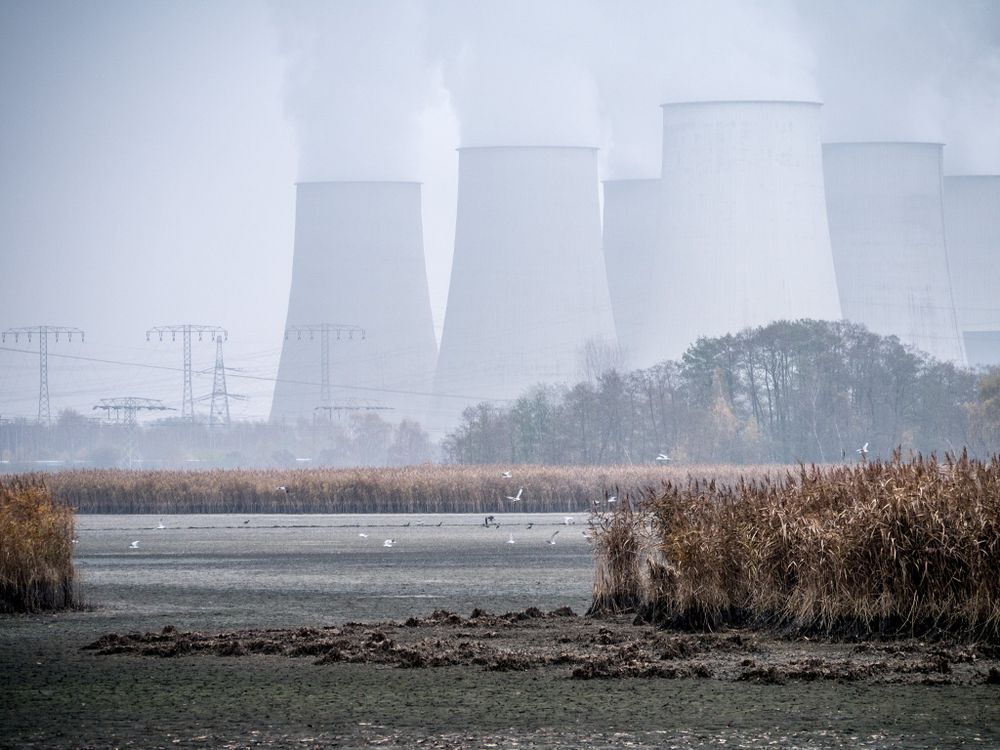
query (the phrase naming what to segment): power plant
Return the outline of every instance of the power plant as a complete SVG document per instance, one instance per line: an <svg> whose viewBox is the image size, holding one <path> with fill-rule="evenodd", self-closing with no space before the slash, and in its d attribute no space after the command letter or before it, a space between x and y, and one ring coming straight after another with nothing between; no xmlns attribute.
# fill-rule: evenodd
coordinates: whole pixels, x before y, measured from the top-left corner
<svg viewBox="0 0 1000 750"><path fill-rule="evenodd" d="M598 193L597 150L589 147L505 146L460 148L457 214L454 256L436 380L435 422L457 421L462 408L477 401L515 398L534 383L576 382L584 376L586 349L615 348L615 334L602 251Z"/></svg>
<svg viewBox="0 0 1000 750"><path fill-rule="evenodd" d="M820 138L820 104L800 101L714 101L663 104L663 138L658 251L651 271L658 292L651 295L635 363L644 366L666 359L677 359L699 336L717 336L780 319L837 319L841 317L826 216Z"/></svg>
<svg viewBox="0 0 1000 750"><path fill-rule="evenodd" d="M627 366L641 349L649 298L662 292L649 270L655 266L658 249L658 211L660 196L660 179L620 179L603 181L603 247L606 270L618 341Z"/></svg>
<svg viewBox="0 0 1000 750"><path fill-rule="evenodd" d="M899 142L827 143L823 149L830 233L844 317L882 335L897 335L901 341L940 359L964 365L965 356L956 321L943 219L942 182L943 144Z"/></svg>
<svg viewBox="0 0 1000 750"><path fill-rule="evenodd" d="M1000 365L1000 174L944 177L945 229L958 328L962 336L968 363L973 366Z"/></svg>
<svg viewBox="0 0 1000 750"><path fill-rule="evenodd" d="M286 329L271 412L271 421L311 420L324 408L348 405L385 408L387 420L423 419L432 386L436 352L423 249L420 184L412 182L337 182L303 182L297 185L293 268Z"/></svg>

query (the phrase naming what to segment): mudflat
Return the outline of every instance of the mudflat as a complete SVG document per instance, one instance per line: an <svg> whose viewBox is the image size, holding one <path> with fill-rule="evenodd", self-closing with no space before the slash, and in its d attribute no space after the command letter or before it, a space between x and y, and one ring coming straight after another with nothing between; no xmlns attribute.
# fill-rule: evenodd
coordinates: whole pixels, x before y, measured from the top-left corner
<svg viewBox="0 0 1000 750"><path fill-rule="evenodd" d="M624 747L947 747L1000 745L1000 692L997 655L989 646L946 642L852 643L790 639L737 631L706 634L675 633L633 623L630 617L596 619L579 616L589 603L590 555L581 518L512 515L497 518L501 528L484 527L481 518L459 516L369 517L81 517L77 561L88 610L0 619L0 747Z"/></svg>

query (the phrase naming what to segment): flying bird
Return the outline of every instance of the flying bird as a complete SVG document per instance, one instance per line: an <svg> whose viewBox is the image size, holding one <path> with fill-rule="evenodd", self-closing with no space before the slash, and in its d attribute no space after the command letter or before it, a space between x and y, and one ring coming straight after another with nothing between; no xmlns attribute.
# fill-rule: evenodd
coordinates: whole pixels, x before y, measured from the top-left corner
<svg viewBox="0 0 1000 750"><path fill-rule="evenodd" d="M390 538L391 539L387 539L383 542L383 546L388 548L392 547L395 543L395 540Z"/></svg>
<svg viewBox="0 0 1000 750"><path fill-rule="evenodd" d="M611 504L617 501L617 496L613 495L607 498L606 503Z"/></svg>
<svg viewBox="0 0 1000 750"><path fill-rule="evenodd" d="M529 529L533 528L533 522L529 522L526 528Z"/></svg>
<svg viewBox="0 0 1000 750"><path fill-rule="evenodd" d="M520 487L516 495L517 496L506 496L506 499L515 502L519 501L523 492L523 487Z"/></svg>
<svg viewBox="0 0 1000 750"><path fill-rule="evenodd" d="M548 544L553 545L555 544L555 538L557 534L558 536L559 530L557 530L548 538L547 542Z"/></svg>
<svg viewBox="0 0 1000 750"><path fill-rule="evenodd" d="M512 473L509 471L504 471L501 476L504 478L512 478Z"/></svg>
<svg viewBox="0 0 1000 750"><path fill-rule="evenodd" d="M363 532L359 532L358 536L362 538L368 538L369 535L367 533Z"/></svg>
<svg viewBox="0 0 1000 750"><path fill-rule="evenodd" d="M139 541L135 540L130 543L129 548L130 549L138 549L139 545Z"/></svg>
<svg viewBox="0 0 1000 750"><path fill-rule="evenodd" d="M663 453L659 453L655 460L659 462L668 462L672 460L667 454Z"/></svg>
<svg viewBox="0 0 1000 750"><path fill-rule="evenodd" d="M869 442L867 442L860 448L856 449L857 454L858 452L863 458L868 454L869 450L868 451Z"/></svg>

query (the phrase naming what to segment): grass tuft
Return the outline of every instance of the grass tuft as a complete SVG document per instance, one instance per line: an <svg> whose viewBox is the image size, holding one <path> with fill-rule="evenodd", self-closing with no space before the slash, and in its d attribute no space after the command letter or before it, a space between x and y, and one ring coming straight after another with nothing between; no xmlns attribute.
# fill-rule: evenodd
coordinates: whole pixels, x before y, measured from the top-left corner
<svg viewBox="0 0 1000 750"><path fill-rule="evenodd" d="M73 549L74 520L72 509L54 500L46 485L36 478L15 478L0 482L0 613L30 612L71 607L75 604Z"/></svg>
<svg viewBox="0 0 1000 750"><path fill-rule="evenodd" d="M898 452L891 461L851 466L805 467L726 484L694 480L669 484L633 509L624 506L595 526L597 559L593 611L613 610L638 599L633 608L649 621L694 628L750 624L820 633L890 636L947 632L996 640L1000 633L1000 458L985 462L959 457L902 460ZM651 540L645 551L638 555L636 541L648 528Z"/></svg>

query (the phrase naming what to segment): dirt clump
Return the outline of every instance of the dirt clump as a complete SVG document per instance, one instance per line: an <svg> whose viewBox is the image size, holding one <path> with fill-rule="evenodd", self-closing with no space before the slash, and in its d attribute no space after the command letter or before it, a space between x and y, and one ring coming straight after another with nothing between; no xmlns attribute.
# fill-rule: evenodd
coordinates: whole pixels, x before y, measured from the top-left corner
<svg viewBox="0 0 1000 750"><path fill-rule="evenodd" d="M311 659L314 665L349 663L409 669L467 666L493 672L517 672L546 669L573 680L637 678L706 679L764 684L822 681L881 684L1000 684L1000 657L980 645L959 642L906 640L855 643L789 637L767 632L734 629L707 633L677 632L634 623L626 617L579 617L567 607L546 613L531 606L523 611L495 614L476 608L468 618L444 609L402 621L348 623L335 627L307 627L211 633L183 632L170 625L154 633L106 634L82 648L104 655L129 654L151 657L209 656L239 658L257 655Z"/></svg>

